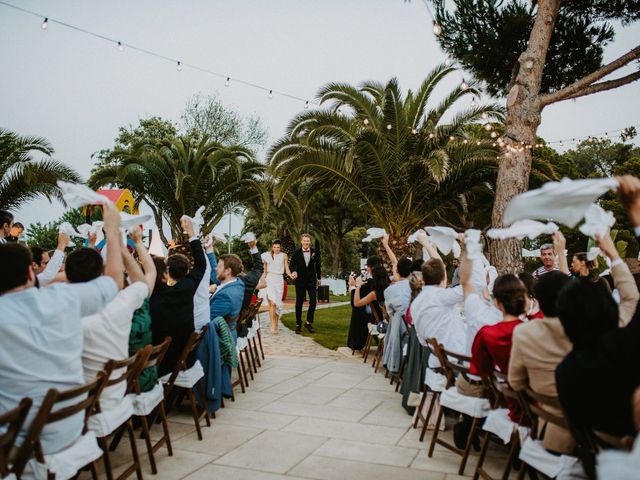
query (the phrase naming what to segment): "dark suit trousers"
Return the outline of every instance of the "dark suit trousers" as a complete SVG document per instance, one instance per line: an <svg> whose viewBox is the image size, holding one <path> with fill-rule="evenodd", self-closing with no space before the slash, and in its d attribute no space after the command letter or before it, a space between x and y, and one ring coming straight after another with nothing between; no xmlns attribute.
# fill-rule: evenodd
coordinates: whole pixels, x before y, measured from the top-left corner
<svg viewBox="0 0 640 480"><path fill-rule="evenodd" d="M317 282L315 279L310 282L295 282L296 296L296 302L295 307L297 327L302 325L302 312L305 293L308 292L309 296L309 307L307 313L307 322L312 325L314 318L314 314L316 306L317 288Z"/></svg>

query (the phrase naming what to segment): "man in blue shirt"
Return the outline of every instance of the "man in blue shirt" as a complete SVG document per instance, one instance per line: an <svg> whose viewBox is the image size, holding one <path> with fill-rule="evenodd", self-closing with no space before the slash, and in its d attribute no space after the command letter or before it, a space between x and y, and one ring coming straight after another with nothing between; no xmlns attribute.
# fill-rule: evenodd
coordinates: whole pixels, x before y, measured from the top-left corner
<svg viewBox="0 0 640 480"><path fill-rule="evenodd" d="M33 270L30 250L19 243L0 244L0 309L2 316L0 323L0 337L2 344L0 351L0 414L15 407L24 396L33 399L33 406L20 434L19 443L22 441L48 390L52 388L64 390L84 384L82 361L83 340L81 318L98 312L115 297L123 282L123 266L119 228L120 218L119 213L113 205L104 206L104 231L109 240L108 254L104 270L105 275L90 282L77 284L55 284L47 288L35 288L36 277ZM44 429L40 437L45 454L54 453L72 444L81 434L84 413L80 413L68 419L48 425Z"/></svg>

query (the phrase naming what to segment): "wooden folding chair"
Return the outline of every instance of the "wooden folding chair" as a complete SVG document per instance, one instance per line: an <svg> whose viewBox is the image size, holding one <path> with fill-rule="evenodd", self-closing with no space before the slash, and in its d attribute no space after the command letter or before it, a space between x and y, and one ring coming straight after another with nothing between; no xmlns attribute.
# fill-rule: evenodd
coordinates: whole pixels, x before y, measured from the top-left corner
<svg viewBox="0 0 640 480"><path fill-rule="evenodd" d="M252 325L247 336L248 346L251 353L252 362L254 366L254 372L257 373L257 367L261 367L261 363L260 356L256 339L258 338L259 327L255 330L253 330L253 325L257 320L257 315L264 299L259 298L254 304L250 305L250 310L246 320L247 323Z"/></svg>
<svg viewBox="0 0 640 480"><path fill-rule="evenodd" d="M157 474L157 470L154 453L164 445L166 445L169 457L173 455L164 402L163 398L151 411L145 414L137 415L134 410L134 416L140 419L144 438L151 468L153 474ZM161 363L172 341L172 337L166 337L162 343L156 346L149 345L146 347L145 360L139 375L133 380L130 390L136 397L140 397L150 392L141 392L139 381L140 375L145 369L156 367ZM148 422L148 417L154 420L159 417L163 430L163 436L152 445L150 434L150 430L153 424ZM158 384L162 389L160 382Z"/></svg>
<svg viewBox="0 0 640 480"><path fill-rule="evenodd" d="M376 324L368 324L368 334L363 351L363 363L367 362L371 349L374 337L376 339L377 349L380 350L380 344L379 335L376 326L382 319L377 310L372 307L371 312L373 318ZM373 366L375 369L375 362Z"/></svg>
<svg viewBox="0 0 640 480"><path fill-rule="evenodd" d="M9 456L33 402L30 398L23 398L16 407L0 415L0 479L12 473L16 475L9 463Z"/></svg>
<svg viewBox="0 0 640 480"><path fill-rule="evenodd" d="M88 433L87 421L90 414L94 409L107 378L101 371L95 379L81 386L66 390L61 392L55 389L48 390L41 405L28 430L23 443L18 450L14 461L12 470L19 479L23 473L31 457L46 470L48 480L55 480L55 474L48 470L40 437L45 426L71 417L77 414L83 413L83 422L82 435L76 442L60 451L49 455L54 456L73 449L84 439L90 439L84 435L90 435L93 439L93 433ZM97 479L96 461L102 456L101 450L96 442L92 440L95 450L94 458L83 467L90 466L93 478Z"/></svg>
<svg viewBox="0 0 640 480"><path fill-rule="evenodd" d="M95 431L99 444L103 451L103 458L105 469L105 473L108 480L113 480L113 473L109 451L109 440L121 430L125 430L128 434L131 449L132 459L132 463L116 478L119 480L126 478L135 472L138 480L142 480L142 474L140 461L135 440L135 435L132 422L133 410L131 410L131 415L120 425L116 426L109 432L104 432L97 429ZM141 349L134 355L124 360L110 360L105 367L105 374L107 378L103 389L115 386L122 383L126 383L126 393L128 394L131 390L132 381L139 376L149 351L148 349ZM105 413L100 404L100 398L95 405L93 416L97 416ZM122 369L126 369L121 375L115 378L111 378L113 373ZM89 418L89 428L93 430L91 423L93 419ZM127 401L131 402L130 397Z"/></svg>
<svg viewBox="0 0 640 480"><path fill-rule="evenodd" d="M522 403L521 395L509 386L506 375L498 371L494 371L494 377L492 382L487 382L487 387L491 390L491 395L494 399L493 408L507 408L507 398L518 404L521 413L517 423L520 424L526 423L525 407ZM480 454L476 466L473 479L476 480L481 477L487 480L493 480L489 473L482 468L488 451L489 442L493 441L499 445L504 445L503 441L495 435L490 432L485 430L485 434L482 440ZM503 480L508 480L512 469L514 460L517 458L521 445L519 433L514 428L509 444L506 462L501 478Z"/></svg>
<svg viewBox="0 0 640 480"><path fill-rule="evenodd" d="M168 399L174 389L178 389L186 395L189 401L199 441L203 439L200 423L204 416L207 426L211 425L210 418L206 403L206 396L202 382L202 376L190 385L184 383L179 379L188 377L189 373L194 371L195 365L190 368L186 365L191 354L195 354L207 331L208 327L206 324L199 332L193 332L184 348L174 369L170 376L165 380L160 379L164 382L165 395L165 399ZM196 384L202 399L202 412L198 413L195 396L192 390Z"/></svg>
<svg viewBox="0 0 640 480"><path fill-rule="evenodd" d="M455 386L452 385L440 395L440 410L436 422L435 429L432 436L428 455L431 459L436 443L462 456L459 468L459 475L464 475L464 471L468 460L473 439L477 431L479 420L485 417L453 409L444 404L444 400L450 394L456 396L461 396L476 402L481 408L487 403L487 411L490 405L488 400L484 398L466 397L458 393ZM444 413L447 409L459 413L463 413L469 415L472 419L471 429L468 435L467 441L464 449L459 449L454 445L447 442L439 437L439 429L444 417ZM471 357L444 349L439 343L440 355L445 362L441 364L448 378L454 377L456 373L472 383L468 376Z"/></svg>
<svg viewBox="0 0 640 480"><path fill-rule="evenodd" d="M420 402L416 413L416 417L413 424L413 429L417 428L418 424L422 422L422 427L419 439L420 443L423 441L427 431L430 418L433 413L435 405L444 389L454 385L455 379L450 371L446 370L442 367L438 368L434 368L426 367L435 374L440 375L444 375L446 379L445 385L441 387L433 382L429 382L429 376L431 372L427 371L425 378L425 383ZM441 365L445 365L446 361L442 353L440 346L434 337L426 340L431 354L437 357ZM431 397L426 416L422 414L429 392Z"/></svg>

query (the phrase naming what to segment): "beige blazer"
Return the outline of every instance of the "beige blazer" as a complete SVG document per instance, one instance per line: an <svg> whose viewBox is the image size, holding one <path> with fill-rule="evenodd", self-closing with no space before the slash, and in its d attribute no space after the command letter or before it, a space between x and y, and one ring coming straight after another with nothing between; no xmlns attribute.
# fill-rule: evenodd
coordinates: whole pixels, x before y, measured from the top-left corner
<svg viewBox="0 0 640 480"><path fill-rule="evenodd" d="M619 313L619 326L624 327L629 323L635 312L640 296L635 280L626 263L622 263L614 266L611 270L612 278L620 296Z"/></svg>

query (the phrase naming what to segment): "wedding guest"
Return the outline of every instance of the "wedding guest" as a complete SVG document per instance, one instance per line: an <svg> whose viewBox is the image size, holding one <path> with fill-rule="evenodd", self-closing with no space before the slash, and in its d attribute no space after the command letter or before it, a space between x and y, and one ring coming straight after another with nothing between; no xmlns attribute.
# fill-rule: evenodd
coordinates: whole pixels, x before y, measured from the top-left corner
<svg viewBox="0 0 640 480"><path fill-rule="evenodd" d="M34 401L30 414L22 428L19 443L23 439L48 390L52 388L63 390L79 386L84 383L81 354L83 346L81 318L101 311L117 294L122 285L123 262L118 248L120 214L112 205L104 208L105 235L113 241L104 266L104 275L87 283L73 284L58 283L43 289L34 288L36 279L32 266L32 257L29 249L23 245L13 243L0 245L0 310L2 314L0 325L0 336L3 346L0 350L0 411L4 412L16 406L22 398L29 397ZM84 411L65 420L46 426L40 436L45 454L53 453L65 448L74 442L82 432Z"/></svg>
<svg viewBox="0 0 640 480"><path fill-rule="evenodd" d="M383 265L379 264L371 268L371 291L366 296L362 297L360 287L365 283L362 277L354 278L350 276L350 286L355 286L353 304L356 308L369 306L373 312L375 310L377 319L383 320L383 312L382 307L385 301L384 294L385 290L389 285L389 275Z"/></svg>
<svg viewBox="0 0 640 480"><path fill-rule="evenodd" d="M536 278L531 273L525 272L520 272L518 277L522 282L526 289L527 293L527 308L526 317L528 320L544 318L540 309L539 304L535 296L535 286L537 282Z"/></svg>
<svg viewBox="0 0 640 480"><path fill-rule="evenodd" d="M395 282L386 288L384 292L384 300L387 313L389 317L389 325L385 339L385 347L383 353L383 365L392 373L397 373L402 363L403 353L403 348L407 340L406 336L407 330L404 320L404 315L409 305L411 296L411 289L408 278L411 273L411 269L412 261L405 257L398 259L396 266L396 274L398 278Z"/></svg>
<svg viewBox="0 0 640 480"><path fill-rule="evenodd" d="M64 262L64 252L69 242L69 235L63 232L58 232L58 238L57 247L52 256L40 247L34 246L30 247L33 259L32 267L37 277L37 286L44 287L53 281L60 272Z"/></svg>
<svg viewBox="0 0 640 480"><path fill-rule="evenodd" d="M366 264L366 274L360 287L356 287L355 279L356 275L352 272L348 280L350 286L351 318L348 332L347 345L352 351L361 351L365 346L369 330L368 325L372 323L371 312L366 306L358 307L354 305L355 290L359 288L359 294L360 298L366 297L373 289L373 283L371 277L371 273L373 268L380 263L379 258L375 256L367 257Z"/></svg>
<svg viewBox="0 0 640 480"><path fill-rule="evenodd" d="M455 287L459 285L460 285L459 261L459 259L455 258L454 258L452 262L453 270L451 282L451 287Z"/></svg>
<svg viewBox="0 0 640 480"><path fill-rule="evenodd" d="M545 243L540 248L540 260L542 264L539 268L535 270L533 274L536 279L540 278L543 275L552 271L558 271L559 267L557 263L555 258L553 245L549 243Z"/></svg>
<svg viewBox="0 0 640 480"><path fill-rule="evenodd" d="M13 215L9 212L4 210L0 210L0 244L7 243L7 239L10 235L13 224L14 219Z"/></svg>
<svg viewBox="0 0 640 480"><path fill-rule="evenodd" d="M587 252L580 252L574 254L572 258L571 269L574 275L582 278L590 277L594 278L597 277L597 271L598 265L597 258L591 261L587 259Z"/></svg>
<svg viewBox="0 0 640 480"><path fill-rule="evenodd" d="M14 222L13 226L8 237L6 237L6 240L12 242L18 242L20 238L20 237L24 231L24 227L22 223L18 222Z"/></svg>

